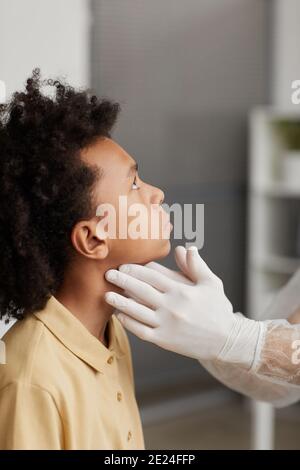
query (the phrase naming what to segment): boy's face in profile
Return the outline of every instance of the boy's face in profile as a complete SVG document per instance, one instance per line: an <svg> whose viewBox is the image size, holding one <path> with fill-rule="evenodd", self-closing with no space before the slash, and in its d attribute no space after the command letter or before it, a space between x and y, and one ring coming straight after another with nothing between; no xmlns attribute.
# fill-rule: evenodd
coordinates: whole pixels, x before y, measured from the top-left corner
<svg viewBox="0 0 300 470"><path fill-rule="evenodd" d="M100 166L102 173L93 192L97 205L108 203L114 207L116 215L116 238L107 237L108 249L107 261L112 265L117 265L125 263L146 263L152 260L164 257L169 253L170 249L169 235L172 228L169 223L169 216L159 205L163 202L164 194L161 190L141 180L138 175L135 160L121 147L114 140L107 138L99 138L95 143L84 150L81 157L87 164ZM146 227L147 237L139 238L133 238L128 230L126 238L119 238L119 214L122 222L128 228L137 217L139 221L144 221L144 231ZM143 215L136 213L133 217L126 214L132 204L143 204ZM122 211L120 216L119 201L120 196L126 196L127 206L127 211ZM156 235L151 237L151 225ZM152 206L152 213L160 216L151 217L151 207Z"/></svg>

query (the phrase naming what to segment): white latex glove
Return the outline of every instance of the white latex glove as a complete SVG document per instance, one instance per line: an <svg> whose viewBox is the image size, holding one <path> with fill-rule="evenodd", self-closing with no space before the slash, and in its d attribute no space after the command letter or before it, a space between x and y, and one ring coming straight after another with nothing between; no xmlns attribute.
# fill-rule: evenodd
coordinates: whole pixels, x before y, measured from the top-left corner
<svg viewBox="0 0 300 470"><path fill-rule="evenodd" d="M231 304L224 293L222 281L213 273L201 258L196 247L192 247L187 250L183 247L176 247L175 256L178 267L182 270L185 276L152 262L144 266L131 264L122 266L117 270L109 270L106 274L107 280L124 289L131 298L112 292L106 293L105 297L107 302L116 308L118 318L127 329L142 339L156 344L161 347L193 358L205 360L219 359L225 362L238 363L247 369L251 367L254 358L257 345L262 333L261 322L254 321L234 314Z"/></svg>

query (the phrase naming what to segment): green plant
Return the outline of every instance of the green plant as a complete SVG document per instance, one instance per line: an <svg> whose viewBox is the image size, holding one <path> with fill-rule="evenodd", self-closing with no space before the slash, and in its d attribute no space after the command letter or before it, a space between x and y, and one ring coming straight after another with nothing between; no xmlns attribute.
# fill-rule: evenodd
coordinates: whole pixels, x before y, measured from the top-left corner
<svg viewBox="0 0 300 470"><path fill-rule="evenodd" d="M283 142L285 147L289 150L293 150L300 151L300 120L293 120L283 119L274 121L274 125Z"/></svg>

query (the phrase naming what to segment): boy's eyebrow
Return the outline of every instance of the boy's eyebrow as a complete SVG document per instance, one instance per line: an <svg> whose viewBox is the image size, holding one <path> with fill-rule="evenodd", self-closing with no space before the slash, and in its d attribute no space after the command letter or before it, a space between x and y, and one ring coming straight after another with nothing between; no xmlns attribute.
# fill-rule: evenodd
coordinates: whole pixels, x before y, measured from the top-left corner
<svg viewBox="0 0 300 470"><path fill-rule="evenodd" d="M127 174L128 177L134 173L138 171L138 163L134 163L136 164L133 164L130 168L128 172L128 176Z"/></svg>

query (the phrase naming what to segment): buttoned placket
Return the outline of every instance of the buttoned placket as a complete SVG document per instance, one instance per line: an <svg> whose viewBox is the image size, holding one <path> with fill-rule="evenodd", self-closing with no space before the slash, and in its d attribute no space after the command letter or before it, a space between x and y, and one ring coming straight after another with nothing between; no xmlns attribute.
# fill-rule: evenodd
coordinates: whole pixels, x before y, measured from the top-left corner
<svg viewBox="0 0 300 470"><path fill-rule="evenodd" d="M117 359L113 351L110 351L106 361L106 370L109 375L112 376L116 377L117 375ZM124 398L123 393L120 386L119 386L116 391L115 398L116 396L116 401L118 402L118 406L120 406L124 407ZM132 439L132 430L128 428L127 434L125 437L126 446Z"/></svg>

